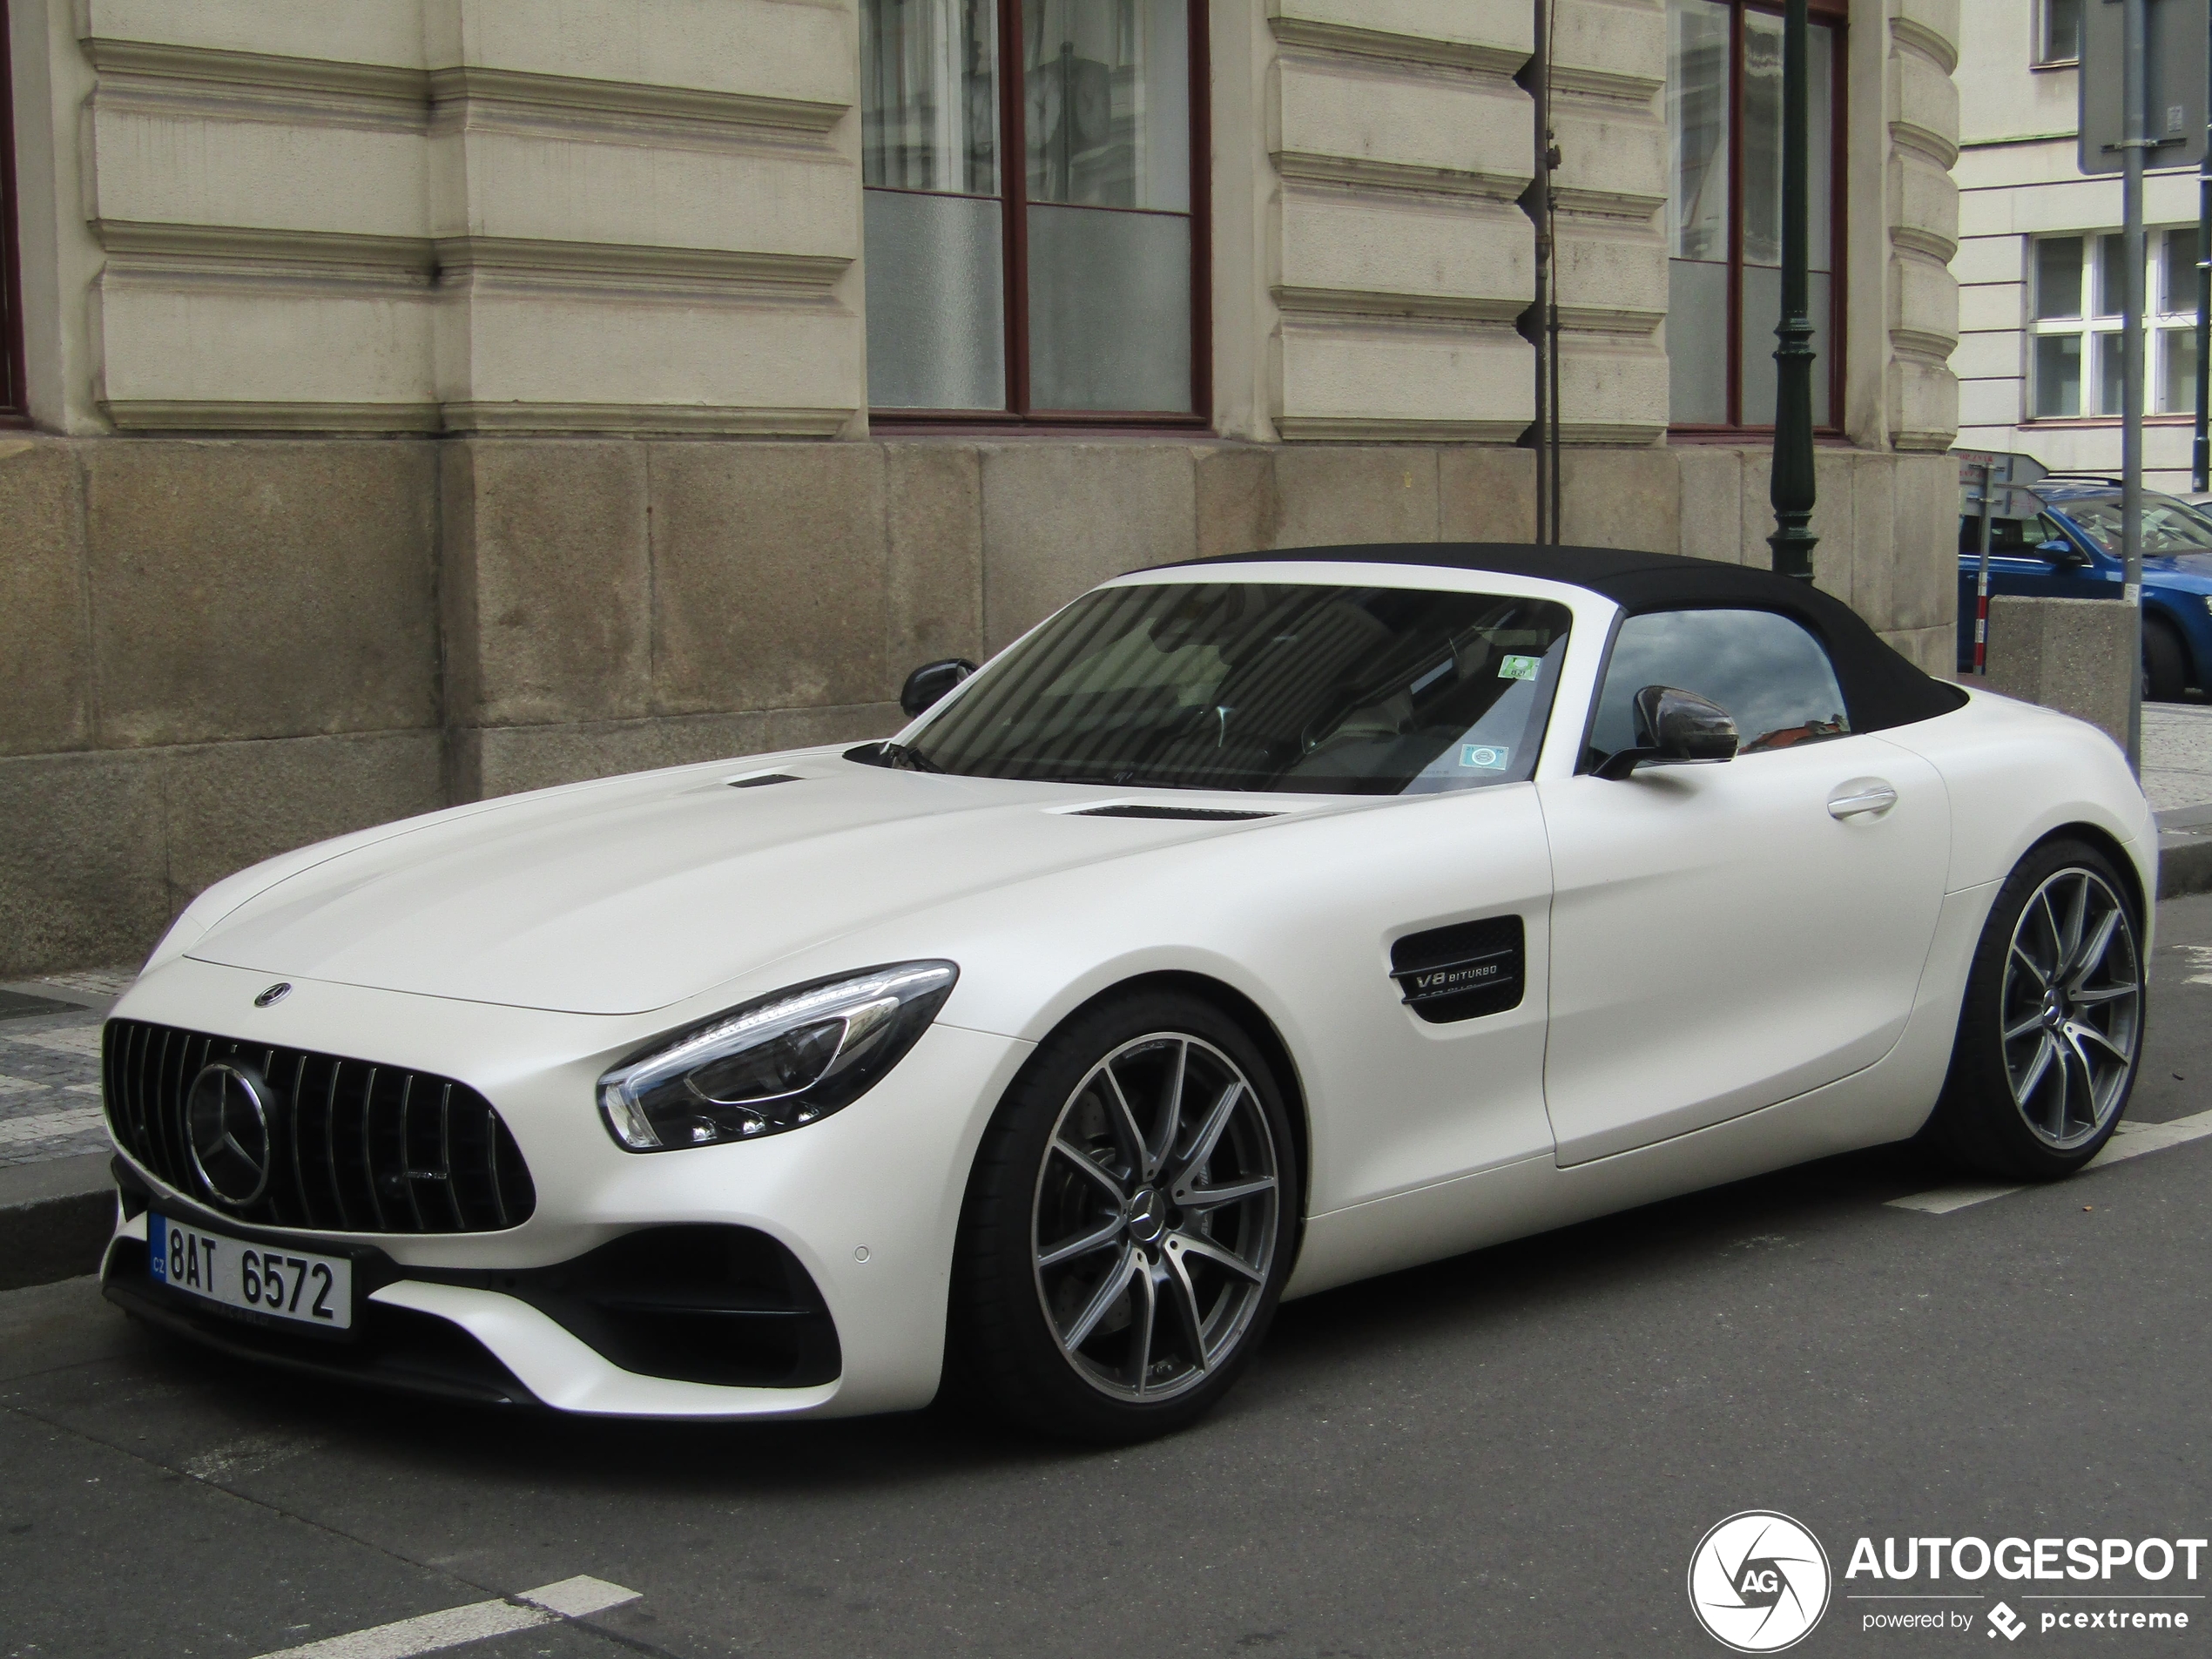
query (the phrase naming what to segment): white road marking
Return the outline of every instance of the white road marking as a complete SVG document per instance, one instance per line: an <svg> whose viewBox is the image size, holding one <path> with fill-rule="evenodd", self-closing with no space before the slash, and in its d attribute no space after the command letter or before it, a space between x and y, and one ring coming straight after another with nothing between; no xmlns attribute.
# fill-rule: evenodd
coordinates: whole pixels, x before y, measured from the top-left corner
<svg viewBox="0 0 2212 1659"><path fill-rule="evenodd" d="M556 1622L588 1615L639 1598L639 1593L589 1576L578 1576L520 1594L511 1600L485 1600L259 1656L259 1659L408 1659Z"/></svg>
<svg viewBox="0 0 2212 1659"><path fill-rule="evenodd" d="M0 1147L61 1137L99 1127L103 1120L101 1109L87 1106L0 1120Z"/></svg>
<svg viewBox="0 0 2212 1659"><path fill-rule="evenodd" d="M2022 1190L2016 1185L1961 1184L1886 1201L1888 1206L1917 1211L1939 1215Z"/></svg>
<svg viewBox="0 0 2212 1659"><path fill-rule="evenodd" d="M2099 1154L2084 1167L2083 1173L2092 1172L2113 1163L2212 1135L2212 1110L2160 1123L2137 1124L2123 1121ZM1888 1206L1939 1215L2026 1190L2023 1184L1961 1184L1885 1201Z"/></svg>
<svg viewBox="0 0 2212 1659"><path fill-rule="evenodd" d="M640 1598L640 1593L587 1575L580 1575L522 1594L516 1599L535 1604L566 1618L581 1618Z"/></svg>
<svg viewBox="0 0 2212 1659"><path fill-rule="evenodd" d="M2177 948L2190 958L2190 967L2197 970L2186 975L2184 983L2212 984L2212 947L2195 945L2183 945Z"/></svg>

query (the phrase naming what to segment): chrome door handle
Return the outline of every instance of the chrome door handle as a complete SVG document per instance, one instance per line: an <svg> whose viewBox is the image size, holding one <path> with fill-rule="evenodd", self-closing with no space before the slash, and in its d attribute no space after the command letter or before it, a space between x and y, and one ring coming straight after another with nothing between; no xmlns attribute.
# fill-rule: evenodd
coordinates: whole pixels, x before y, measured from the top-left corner
<svg viewBox="0 0 2212 1659"><path fill-rule="evenodd" d="M1887 783L1878 779L1860 779L1841 786L1828 799L1827 809L1832 817L1840 819L1861 814L1878 815L1893 807L1898 799L1897 791Z"/></svg>

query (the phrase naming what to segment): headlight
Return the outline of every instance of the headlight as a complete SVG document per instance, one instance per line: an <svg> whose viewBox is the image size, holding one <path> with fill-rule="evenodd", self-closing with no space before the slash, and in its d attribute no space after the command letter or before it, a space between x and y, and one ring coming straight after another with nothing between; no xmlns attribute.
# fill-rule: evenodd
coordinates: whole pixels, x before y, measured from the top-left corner
<svg viewBox="0 0 2212 1659"><path fill-rule="evenodd" d="M599 1083L599 1103L611 1134L625 1149L644 1152L745 1140L805 1126L852 1103L891 1069L927 1028L958 978L954 963L935 960L880 967L790 988L732 1010L604 1075Z"/></svg>

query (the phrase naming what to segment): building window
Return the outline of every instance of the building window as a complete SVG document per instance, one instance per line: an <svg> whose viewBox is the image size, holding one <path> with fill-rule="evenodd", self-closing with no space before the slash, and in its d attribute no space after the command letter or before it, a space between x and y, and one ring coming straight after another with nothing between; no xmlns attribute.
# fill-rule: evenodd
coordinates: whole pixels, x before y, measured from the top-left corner
<svg viewBox="0 0 2212 1659"><path fill-rule="evenodd" d="M2124 239L2118 232L2040 238L2033 241L2027 407L2031 420L2118 417L2122 405L2121 314L2125 298ZM2146 233L2145 409L2153 414L2191 414L2195 401L2196 230L2185 226Z"/></svg>
<svg viewBox="0 0 2212 1659"><path fill-rule="evenodd" d="M24 359L17 233L18 228L12 109L12 84L7 0L0 0L0 427L28 424L28 404Z"/></svg>
<svg viewBox="0 0 2212 1659"><path fill-rule="evenodd" d="M1669 71L1666 98L1670 145L1669 344L1671 419L1677 428L1728 430L1772 427L1775 399L1774 330L1780 319L1782 23L1779 14L1735 0L1669 0ZM1844 245L1842 193L1836 188L1843 142L1843 30L1839 12L1811 24L1809 66L1810 296L1815 354L1815 424L1831 429L1841 425L1839 356L1841 292L1832 257ZM1827 10L1828 0L1814 0L1816 15Z"/></svg>
<svg viewBox="0 0 2212 1659"><path fill-rule="evenodd" d="M1197 421L1206 412L1204 0L861 0L862 129L869 402L877 412L943 419Z"/></svg>
<svg viewBox="0 0 2212 1659"><path fill-rule="evenodd" d="M2040 67L2079 63L2083 0L2035 0L2036 31L2034 63Z"/></svg>

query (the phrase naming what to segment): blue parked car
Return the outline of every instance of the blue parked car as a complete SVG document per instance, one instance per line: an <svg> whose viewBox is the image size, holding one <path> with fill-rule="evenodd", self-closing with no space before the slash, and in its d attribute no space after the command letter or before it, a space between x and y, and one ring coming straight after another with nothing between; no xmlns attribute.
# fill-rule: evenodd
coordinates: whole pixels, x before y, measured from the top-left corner
<svg viewBox="0 0 2212 1659"><path fill-rule="evenodd" d="M2041 509L2031 516L1993 516L1991 526L1990 593L2061 597L2119 599L2121 585L2120 489L2113 479L2050 475L2010 495L2013 502L2040 502ZM2173 497L2146 490L2143 496L2143 671L2146 698L2163 701L2180 701L2190 686L2212 690L2212 516ZM1977 502L1961 517L1959 545L1959 667L1972 665L1980 521Z"/></svg>

